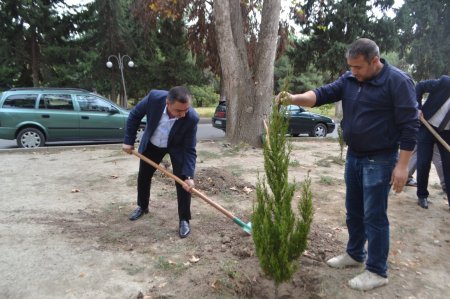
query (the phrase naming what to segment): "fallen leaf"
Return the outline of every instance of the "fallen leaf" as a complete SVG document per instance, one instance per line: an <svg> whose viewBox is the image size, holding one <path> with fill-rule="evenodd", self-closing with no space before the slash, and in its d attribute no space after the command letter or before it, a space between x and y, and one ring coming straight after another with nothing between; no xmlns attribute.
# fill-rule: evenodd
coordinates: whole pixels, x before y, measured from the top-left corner
<svg viewBox="0 0 450 299"><path fill-rule="evenodd" d="M253 191L252 189L245 186L243 189L243 191L247 194L248 194Z"/></svg>
<svg viewBox="0 0 450 299"><path fill-rule="evenodd" d="M84 277L85 275L85 273L81 272L80 271L79 277Z"/></svg>
<svg viewBox="0 0 450 299"><path fill-rule="evenodd" d="M216 289L220 287L220 282L217 280L215 280L215 281L211 283L211 287L214 289Z"/></svg>
<svg viewBox="0 0 450 299"><path fill-rule="evenodd" d="M163 282L165 283L162 283L157 287L162 288L167 284L167 282Z"/></svg>
<svg viewBox="0 0 450 299"><path fill-rule="evenodd" d="M115 175L111 175L110 178L115 179L116 179L120 176Z"/></svg>
<svg viewBox="0 0 450 299"><path fill-rule="evenodd" d="M193 263L197 263L200 259L201 258L197 258L197 257L193 255L189 260L189 262Z"/></svg>
<svg viewBox="0 0 450 299"><path fill-rule="evenodd" d="M81 191L78 189L73 189L72 188L71 193L77 193Z"/></svg>
<svg viewBox="0 0 450 299"><path fill-rule="evenodd" d="M168 263L171 265L176 265L176 262L169 260L168 259Z"/></svg>
<svg viewBox="0 0 450 299"><path fill-rule="evenodd" d="M230 187L230 190L237 191L239 190L235 187Z"/></svg>
<svg viewBox="0 0 450 299"><path fill-rule="evenodd" d="M191 265L191 264L189 261L184 263L182 264L187 267Z"/></svg>

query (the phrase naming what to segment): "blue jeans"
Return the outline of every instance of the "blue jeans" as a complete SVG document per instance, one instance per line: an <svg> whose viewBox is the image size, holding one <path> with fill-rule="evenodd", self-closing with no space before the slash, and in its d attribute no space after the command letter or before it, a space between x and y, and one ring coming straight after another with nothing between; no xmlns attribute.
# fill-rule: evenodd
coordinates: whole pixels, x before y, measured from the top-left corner
<svg viewBox="0 0 450 299"><path fill-rule="evenodd" d="M361 157L353 155L348 151L345 169L346 193L346 206L347 212L346 221L349 235L349 239L347 245L347 252L351 257L357 261L362 262L366 259L366 269L383 277L387 277L387 262L389 250L389 222L387 214L388 202L388 195L391 187L390 182L391 176L397 160L398 152L379 154ZM367 251L364 248L366 241L368 242Z"/></svg>

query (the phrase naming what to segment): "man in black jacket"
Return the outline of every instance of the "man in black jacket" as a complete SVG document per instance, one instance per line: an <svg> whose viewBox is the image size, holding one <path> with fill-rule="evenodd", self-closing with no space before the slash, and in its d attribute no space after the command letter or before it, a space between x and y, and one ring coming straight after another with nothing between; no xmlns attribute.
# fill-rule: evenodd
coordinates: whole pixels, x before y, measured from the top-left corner
<svg viewBox="0 0 450 299"><path fill-rule="evenodd" d="M447 144L450 144L450 76L442 76L438 79L428 80L419 82L416 86L416 94L421 116L433 127ZM419 129L417 151L417 191L418 203L423 209L428 209L428 199L429 193L427 189L429 174L433 152L434 145L437 144L441 157L448 202L450 206L450 153L434 136L423 124ZM429 93L426 101L422 106L422 97L424 93Z"/></svg>
<svg viewBox="0 0 450 299"><path fill-rule="evenodd" d="M328 266L340 268L362 265L365 261L366 270L352 279L348 283L350 287L359 290L369 290L387 284L387 261L389 249L389 223L387 214L388 196L392 185L394 192L401 192L407 180L408 162L416 143L416 135L418 123L414 84L411 78L400 70L390 65L380 57L378 46L370 39L362 38L357 40L349 47L346 56L350 70L334 82L303 94L287 95L287 103L311 107L333 102L342 101L344 119L341 123L345 142L348 146L345 171L346 193L347 226L349 235L346 252L327 261ZM365 245L366 240L368 244L366 253Z"/></svg>

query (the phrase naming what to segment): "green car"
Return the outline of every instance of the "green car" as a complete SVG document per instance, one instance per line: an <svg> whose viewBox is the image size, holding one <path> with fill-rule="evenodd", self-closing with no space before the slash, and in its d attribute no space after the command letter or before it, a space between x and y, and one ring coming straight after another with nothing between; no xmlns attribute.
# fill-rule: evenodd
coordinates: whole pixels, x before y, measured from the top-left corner
<svg viewBox="0 0 450 299"><path fill-rule="evenodd" d="M0 96L0 139L16 140L19 148L34 148L44 146L46 142L73 141L122 142L129 111L122 108L102 96L82 89L66 88L14 88L3 92ZM144 118L135 141L139 142L145 127L145 120Z"/></svg>

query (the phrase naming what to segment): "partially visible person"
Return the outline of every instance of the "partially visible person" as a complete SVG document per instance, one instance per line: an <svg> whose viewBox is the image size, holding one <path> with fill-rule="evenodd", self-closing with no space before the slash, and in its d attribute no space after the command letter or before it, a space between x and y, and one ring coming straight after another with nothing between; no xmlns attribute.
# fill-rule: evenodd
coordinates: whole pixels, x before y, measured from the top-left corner
<svg viewBox="0 0 450 299"><path fill-rule="evenodd" d="M442 162L437 144L435 144L433 148L433 150L432 161L434 165L439 178L440 184L442 189L445 194L446 192L446 187L444 179L443 169L442 166ZM414 150L408 165L408 179L406 185L406 186L417 187L417 181L415 180L413 176L417 168L417 145Z"/></svg>
<svg viewBox="0 0 450 299"><path fill-rule="evenodd" d="M421 116L431 125L444 141L450 144L450 76L444 75L437 79L428 80L419 82L416 86L416 94ZM444 180L446 188L446 192L450 211L450 199L449 195L450 177L450 153L436 138L425 125L421 124L418 135L417 152L417 189L418 205L424 209L428 209L428 182L434 145L436 144L439 150L441 157L443 169ZM425 93L429 94L424 104L422 106L422 98Z"/></svg>
<svg viewBox="0 0 450 299"><path fill-rule="evenodd" d="M345 204L347 212L346 219L349 236L346 252L327 261L328 266L338 268L366 265L365 271L352 279L348 283L350 287L359 290L370 290L388 283L387 262L389 247L388 195L392 186L394 192L401 192L406 182L408 162L415 146L418 123L417 105L413 81L408 75L381 59L379 49L375 42L362 37L350 45L346 54L347 63L350 69L335 82L301 94L280 93L276 100L288 104L311 107L342 100L343 114L342 126L344 139L348 147L345 169L346 195ZM365 246L367 240L367 252Z"/></svg>
<svg viewBox="0 0 450 299"><path fill-rule="evenodd" d="M152 90L143 100L139 102L129 114L124 141L122 147L125 152L131 154L134 149L134 142L142 118L146 116L147 124L139 146L139 152L156 163L160 163L165 155L169 154L173 168L173 173L184 181L184 186L176 183L179 223L179 237L184 238L189 235L191 214L190 208L191 202L191 195L190 191L194 185L194 176L196 161L196 135L199 118L197 113L191 106L191 95L187 88L179 86L171 88L169 92L162 90ZM138 219L149 212L149 207L151 180L156 169L141 159L139 166L137 185L137 207L131 215L129 219L133 221Z"/></svg>

